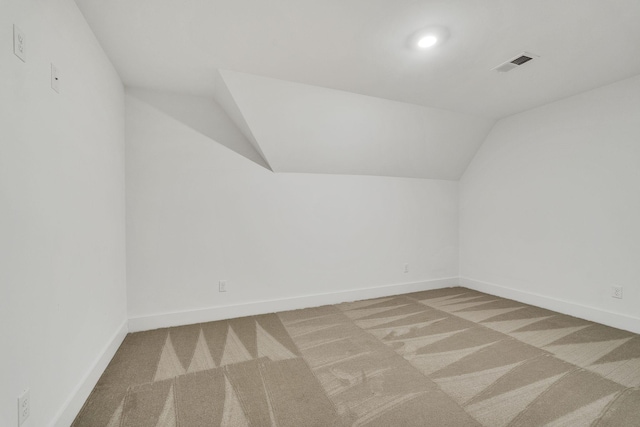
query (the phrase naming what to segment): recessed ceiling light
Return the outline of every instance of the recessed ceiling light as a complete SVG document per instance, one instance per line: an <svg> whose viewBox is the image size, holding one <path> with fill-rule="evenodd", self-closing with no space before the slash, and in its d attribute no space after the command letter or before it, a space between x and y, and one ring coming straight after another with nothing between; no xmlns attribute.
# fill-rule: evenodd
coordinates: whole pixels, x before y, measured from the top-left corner
<svg viewBox="0 0 640 427"><path fill-rule="evenodd" d="M425 35L418 40L417 44L419 48L426 49L432 47L438 42L438 38L434 35Z"/></svg>
<svg viewBox="0 0 640 427"><path fill-rule="evenodd" d="M407 39L409 49L427 50L437 45L439 46L444 43L449 37L449 32L447 28L442 26L430 26L421 29L415 32Z"/></svg>

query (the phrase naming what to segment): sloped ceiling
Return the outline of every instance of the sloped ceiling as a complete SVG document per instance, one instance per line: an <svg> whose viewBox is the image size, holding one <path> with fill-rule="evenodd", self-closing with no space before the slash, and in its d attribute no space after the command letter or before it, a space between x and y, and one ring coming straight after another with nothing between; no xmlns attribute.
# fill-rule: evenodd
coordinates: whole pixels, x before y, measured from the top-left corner
<svg viewBox="0 0 640 427"><path fill-rule="evenodd" d="M275 171L369 174L455 179L477 148L485 123L640 73L640 55L633 54L640 43L640 1L636 0L296 0L75 0L127 86L216 100L262 160ZM447 26L451 36L444 44L428 51L415 51L406 43L415 31L433 25ZM536 53L540 58L510 73L498 74L490 69L524 51Z"/></svg>
<svg viewBox="0 0 640 427"><path fill-rule="evenodd" d="M256 142L244 136L251 133L238 127L221 106L209 97L204 97L137 88L128 88L128 94L154 107L195 130L263 167L270 169L260 150L256 148Z"/></svg>
<svg viewBox="0 0 640 427"><path fill-rule="evenodd" d="M232 95L236 107L227 110L238 110L268 163L275 172L299 172L373 175L444 179L458 179L492 126L493 120L470 115L296 83L229 71L221 70L220 91Z"/></svg>

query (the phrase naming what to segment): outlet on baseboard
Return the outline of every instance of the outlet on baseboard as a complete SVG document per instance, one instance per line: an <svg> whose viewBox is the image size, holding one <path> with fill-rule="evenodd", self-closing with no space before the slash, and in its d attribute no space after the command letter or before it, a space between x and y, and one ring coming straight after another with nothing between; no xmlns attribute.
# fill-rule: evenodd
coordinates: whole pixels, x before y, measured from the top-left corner
<svg viewBox="0 0 640 427"><path fill-rule="evenodd" d="M611 295L613 298L622 299L623 297L623 287L619 286L612 286L611 291Z"/></svg>
<svg viewBox="0 0 640 427"><path fill-rule="evenodd" d="M219 292L227 292L227 281L225 280L220 280L219 283Z"/></svg>

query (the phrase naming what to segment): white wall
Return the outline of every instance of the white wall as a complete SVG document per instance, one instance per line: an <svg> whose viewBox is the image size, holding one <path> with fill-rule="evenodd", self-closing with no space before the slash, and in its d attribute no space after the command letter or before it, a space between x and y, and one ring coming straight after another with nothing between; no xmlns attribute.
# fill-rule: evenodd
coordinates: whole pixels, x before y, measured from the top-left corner
<svg viewBox="0 0 640 427"><path fill-rule="evenodd" d="M640 75L498 121L460 181L460 216L461 276L482 283L486 291L535 300L540 304L551 304L579 315L583 314L616 326L640 331L640 153ZM624 299L618 300L610 297L611 285L624 286Z"/></svg>
<svg viewBox="0 0 640 427"><path fill-rule="evenodd" d="M124 113L123 88L119 78L72 0L2 0L0 18L0 426L17 427L17 396L25 388L31 389L31 414L24 427L52 425L61 413L60 425L67 425L89 390L86 379L95 380L93 368L114 338L122 335L126 313L124 158ZM21 27L27 38L27 63L23 62L12 54L13 22ZM50 89L50 62L59 67L62 77L60 95Z"/></svg>
<svg viewBox="0 0 640 427"><path fill-rule="evenodd" d="M401 178L300 174L275 174L237 154L136 98L127 95L127 237L129 314L132 318L239 304L454 277L458 275L457 220L457 182ZM228 293L219 293L217 287L220 279L229 280ZM403 273L405 263L411 264L409 273Z"/></svg>

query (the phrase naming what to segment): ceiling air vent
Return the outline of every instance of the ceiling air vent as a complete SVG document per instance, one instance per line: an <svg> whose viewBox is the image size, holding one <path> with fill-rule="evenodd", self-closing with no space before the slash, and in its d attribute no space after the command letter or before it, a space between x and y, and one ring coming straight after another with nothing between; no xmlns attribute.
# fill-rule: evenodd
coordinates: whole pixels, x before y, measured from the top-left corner
<svg viewBox="0 0 640 427"><path fill-rule="evenodd" d="M529 53L524 52L519 55L497 66L492 70L499 72L507 72L512 70L540 56Z"/></svg>

